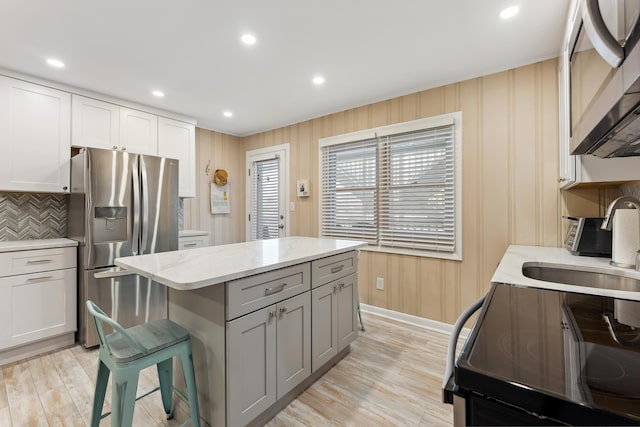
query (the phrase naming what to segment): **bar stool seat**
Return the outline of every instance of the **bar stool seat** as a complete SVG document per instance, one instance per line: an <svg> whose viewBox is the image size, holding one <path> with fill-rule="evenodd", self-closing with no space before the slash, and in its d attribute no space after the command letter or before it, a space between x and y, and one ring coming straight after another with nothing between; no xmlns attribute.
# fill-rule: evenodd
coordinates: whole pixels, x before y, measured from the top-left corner
<svg viewBox="0 0 640 427"><path fill-rule="evenodd" d="M139 371L156 364L160 386L152 391L160 390L164 409L169 420L173 415L173 357L179 356L182 366L187 389L187 397L191 410L191 424L199 427L199 413L192 357L190 336L187 330L168 319L157 320L125 329L115 321L109 317L92 301L87 301L86 305L94 320L100 341L99 366L94 397L91 426L99 426L100 420L110 414L101 414L103 407L109 375L113 373L111 426L123 427L132 425L134 408L136 400L149 394L136 398ZM112 327L115 332L106 336L104 331L104 322Z"/></svg>

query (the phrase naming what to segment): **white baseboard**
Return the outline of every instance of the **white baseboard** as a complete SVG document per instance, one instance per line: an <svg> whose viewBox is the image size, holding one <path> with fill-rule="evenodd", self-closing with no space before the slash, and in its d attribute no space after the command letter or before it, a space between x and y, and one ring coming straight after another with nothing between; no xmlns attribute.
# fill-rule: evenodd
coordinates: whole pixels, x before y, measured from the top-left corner
<svg viewBox="0 0 640 427"><path fill-rule="evenodd" d="M361 303L360 305L361 311L372 314L425 329L450 335L453 329L453 325L420 317L370 305ZM470 332L470 328L463 328L458 338L466 339Z"/></svg>

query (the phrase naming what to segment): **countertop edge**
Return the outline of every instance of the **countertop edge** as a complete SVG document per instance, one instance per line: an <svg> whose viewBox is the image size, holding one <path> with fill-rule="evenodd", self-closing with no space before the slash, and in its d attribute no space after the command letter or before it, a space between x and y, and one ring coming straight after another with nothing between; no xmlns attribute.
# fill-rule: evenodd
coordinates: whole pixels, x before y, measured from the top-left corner
<svg viewBox="0 0 640 427"><path fill-rule="evenodd" d="M43 249L49 249L67 247L74 247L78 246L78 242L74 240L66 238L54 238L52 239L40 239L28 240L6 241L0 242L0 253L9 252Z"/></svg>

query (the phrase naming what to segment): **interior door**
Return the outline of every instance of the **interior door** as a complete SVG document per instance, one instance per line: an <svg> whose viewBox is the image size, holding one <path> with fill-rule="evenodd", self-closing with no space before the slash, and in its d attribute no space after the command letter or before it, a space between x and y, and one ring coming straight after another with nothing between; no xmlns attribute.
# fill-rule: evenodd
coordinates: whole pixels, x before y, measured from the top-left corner
<svg viewBox="0 0 640 427"><path fill-rule="evenodd" d="M288 195L286 190L288 186L288 144L266 149L251 151L247 153L247 169L248 173L247 188L247 240L255 240L270 239L288 236Z"/></svg>

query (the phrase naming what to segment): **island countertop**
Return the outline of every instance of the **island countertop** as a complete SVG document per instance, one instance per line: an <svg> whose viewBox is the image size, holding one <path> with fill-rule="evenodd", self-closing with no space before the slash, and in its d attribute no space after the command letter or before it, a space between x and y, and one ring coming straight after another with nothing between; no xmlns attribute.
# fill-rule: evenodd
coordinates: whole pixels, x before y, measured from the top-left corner
<svg viewBox="0 0 640 427"><path fill-rule="evenodd" d="M277 239L261 240L232 244L119 258L114 261L116 265L153 280L176 290L192 290L276 269L282 268L320 258L350 251L366 246L366 242L306 237L287 237Z"/></svg>

